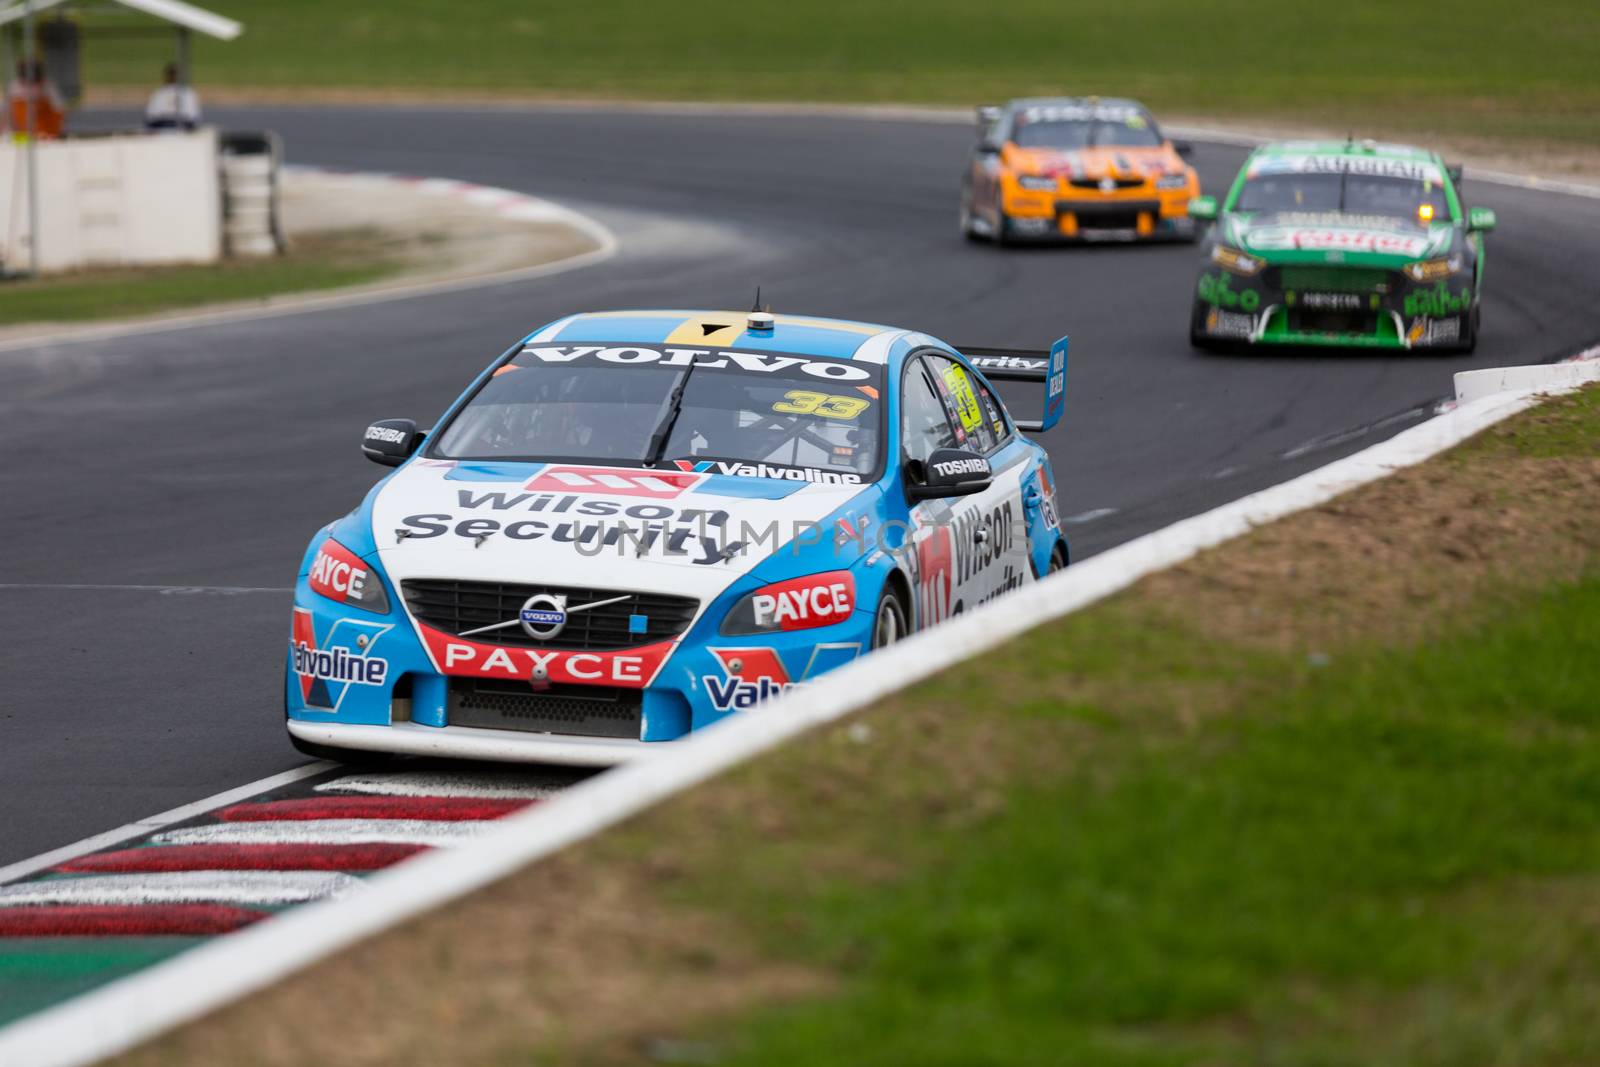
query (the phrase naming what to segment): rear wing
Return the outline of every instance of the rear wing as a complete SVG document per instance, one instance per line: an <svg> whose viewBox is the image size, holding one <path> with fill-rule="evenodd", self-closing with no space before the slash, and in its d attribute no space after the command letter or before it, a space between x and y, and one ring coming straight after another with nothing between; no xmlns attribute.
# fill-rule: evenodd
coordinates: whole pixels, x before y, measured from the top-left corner
<svg viewBox="0 0 1600 1067"><path fill-rule="evenodd" d="M1017 427L1028 432L1044 432L1055 426L1060 420L1064 411L1065 393L1065 378L1069 341L1069 337L1061 337L1048 351L966 346L957 348L986 379L1037 382L1045 385L1044 409L1041 420L1016 420Z"/></svg>

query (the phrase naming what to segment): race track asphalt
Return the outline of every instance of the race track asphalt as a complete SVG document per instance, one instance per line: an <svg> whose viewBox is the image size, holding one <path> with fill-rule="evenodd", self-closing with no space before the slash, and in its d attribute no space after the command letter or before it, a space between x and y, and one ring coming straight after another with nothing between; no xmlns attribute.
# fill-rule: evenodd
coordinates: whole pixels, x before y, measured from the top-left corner
<svg viewBox="0 0 1600 1067"><path fill-rule="evenodd" d="M607 263L554 277L372 305L0 353L0 647L6 651L0 701L0 865L303 762L284 740L279 693L290 584L307 537L325 521L350 509L382 472L359 457L358 434L371 418L433 418L484 363L533 326L576 310L640 306L744 308L758 283L775 310L910 325L957 343L1042 347L1064 332L1073 336L1066 421L1049 436L1062 508L1079 557L1328 462L1422 419L1459 369L1560 359L1600 338L1592 297L1600 288L1600 201L1466 181L1466 199L1499 212L1489 255L1483 341L1476 356L1195 355L1184 336L1196 258L1191 246L1105 247L1007 251L964 243L955 233L955 189L971 136L966 126L842 117L686 114L615 110L305 108L234 109L211 116L224 127L278 129L292 162L457 178L545 195L597 217L621 237L621 254ZM1201 144L1196 159L1208 192L1224 189L1243 151ZM1007 392L1017 410L1033 403L1026 390Z"/></svg>

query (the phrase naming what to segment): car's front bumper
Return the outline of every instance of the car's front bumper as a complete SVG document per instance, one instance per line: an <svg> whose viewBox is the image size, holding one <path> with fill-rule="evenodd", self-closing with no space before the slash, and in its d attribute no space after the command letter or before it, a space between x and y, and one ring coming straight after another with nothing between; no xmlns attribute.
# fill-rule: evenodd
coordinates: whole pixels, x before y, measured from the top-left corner
<svg viewBox="0 0 1600 1067"><path fill-rule="evenodd" d="M873 611L863 607L833 626L744 637L722 637L709 626L696 625L683 637L653 647L666 649L624 678L598 678L607 659L645 653L646 649L606 653L565 653L585 662L585 685L558 678L535 687L526 668L542 650L496 646L492 651L516 670L489 670L481 656L450 664L419 637L419 628L397 603L387 615L355 611L319 597L302 581L297 591L285 682L285 711L290 734L306 742L353 750L596 766L628 762L853 659L870 646ZM493 692L470 691L483 683L493 686ZM463 648L478 644L453 638Z"/></svg>
<svg viewBox="0 0 1600 1067"><path fill-rule="evenodd" d="M1398 272L1364 272L1382 275L1382 289L1343 289L1308 293L1271 284L1272 269L1262 273L1268 277L1243 278L1218 268L1209 268L1201 272L1195 293L1194 332L1197 338L1258 345L1315 346L1400 350L1456 348L1471 339L1474 301L1468 281L1457 296L1409 285Z"/></svg>
<svg viewBox="0 0 1600 1067"><path fill-rule="evenodd" d="M1148 185L1103 193L1073 188L1056 192L1009 189L1003 200L1001 225L1007 238L1018 240L1062 241L1123 240L1169 240L1190 238L1196 231L1187 207L1191 193L1189 189L1160 190Z"/></svg>
<svg viewBox="0 0 1600 1067"><path fill-rule="evenodd" d="M590 767L608 767L666 755L676 749L682 742L670 741L649 742L625 739L548 734L454 726L434 727L405 722L382 725L319 723L289 719L287 732L301 741L333 748L429 757L524 763L545 763Z"/></svg>

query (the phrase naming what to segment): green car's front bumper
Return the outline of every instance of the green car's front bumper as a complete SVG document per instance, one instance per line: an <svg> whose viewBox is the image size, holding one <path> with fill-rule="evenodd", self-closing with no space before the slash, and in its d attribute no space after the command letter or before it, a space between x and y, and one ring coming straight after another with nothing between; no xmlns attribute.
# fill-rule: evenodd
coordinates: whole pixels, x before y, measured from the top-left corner
<svg viewBox="0 0 1600 1067"><path fill-rule="evenodd" d="M1319 288L1310 290L1295 285L1298 279L1271 267L1248 279L1216 268L1203 271L1197 284L1191 334L1197 343L1244 343L1254 345L1316 346L1401 350L1458 348L1471 343L1474 327L1475 296L1470 276L1418 287L1398 271L1318 271Z"/></svg>

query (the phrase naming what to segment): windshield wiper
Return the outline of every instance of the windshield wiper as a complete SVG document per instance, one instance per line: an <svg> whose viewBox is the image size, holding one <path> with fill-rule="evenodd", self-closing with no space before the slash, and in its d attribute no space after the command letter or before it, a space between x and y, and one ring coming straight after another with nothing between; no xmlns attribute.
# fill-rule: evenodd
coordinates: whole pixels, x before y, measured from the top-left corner
<svg viewBox="0 0 1600 1067"><path fill-rule="evenodd" d="M695 365L691 362L685 368L668 399L667 408L660 424L651 436L643 463L647 466L653 467L659 464L673 429L681 411L684 394Z"/></svg>
<svg viewBox="0 0 1600 1067"><path fill-rule="evenodd" d="M1340 172L1338 211L1341 215L1345 212L1346 186L1349 172L1348 163L1344 167Z"/></svg>

